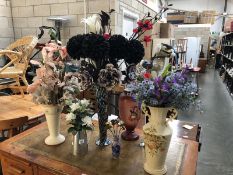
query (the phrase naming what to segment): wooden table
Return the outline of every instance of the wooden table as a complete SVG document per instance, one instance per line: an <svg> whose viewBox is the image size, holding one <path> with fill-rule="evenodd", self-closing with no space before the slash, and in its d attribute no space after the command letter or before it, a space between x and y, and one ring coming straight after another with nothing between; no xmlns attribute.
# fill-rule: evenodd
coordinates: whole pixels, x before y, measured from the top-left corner
<svg viewBox="0 0 233 175"><path fill-rule="evenodd" d="M10 96L0 96L0 120L4 120L8 119L17 118L23 116L28 116L29 120L32 120L38 117L43 115L43 110L41 106L36 104L32 102L32 98L30 95L26 95L23 97L20 95L12 95Z"/></svg>
<svg viewBox="0 0 233 175"><path fill-rule="evenodd" d="M112 159L111 152L111 147L109 146L103 149L99 149L95 144L95 140L98 136L98 131L95 130L91 135L89 133L88 139L90 137L88 154L84 157L76 157L72 155L72 138L70 134L67 134L67 126L65 122L61 122L61 133L65 135L66 140L63 144L56 146L46 146L44 143L44 139L48 133L46 123L43 123L2 143L0 145L0 153L3 170L6 173L3 175L18 174L23 174L28 175L32 174L37 175L50 175L59 174L82 175L82 174L93 175L148 175L143 170L143 152L144 148L138 146L140 141L132 142L122 141L122 152L119 160ZM172 145L181 144L185 145L185 149L181 166L182 170L180 174L183 175L196 175L196 166L198 154L198 142L192 140L179 138L175 136L172 139ZM167 175L173 174L175 173L168 169L170 171ZM175 164L176 161L169 161ZM171 158L176 158L176 156Z"/></svg>

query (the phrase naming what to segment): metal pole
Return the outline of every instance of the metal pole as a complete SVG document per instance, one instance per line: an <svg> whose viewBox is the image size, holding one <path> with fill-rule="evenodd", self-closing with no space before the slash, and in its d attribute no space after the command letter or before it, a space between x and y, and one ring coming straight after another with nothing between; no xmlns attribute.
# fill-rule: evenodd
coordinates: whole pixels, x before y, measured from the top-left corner
<svg viewBox="0 0 233 175"><path fill-rule="evenodd" d="M224 31L225 19L227 17L223 16L222 27L222 31ZM225 12L227 12L227 8L228 0L225 0L224 11Z"/></svg>
<svg viewBox="0 0 233 175"><path fill-rule="evenodd" d="M86 0L84 0L84 18L86 19L87 14L86 13ZM87 31L87 25L88 24L84 23L84 32L86 35Z"/></svg>

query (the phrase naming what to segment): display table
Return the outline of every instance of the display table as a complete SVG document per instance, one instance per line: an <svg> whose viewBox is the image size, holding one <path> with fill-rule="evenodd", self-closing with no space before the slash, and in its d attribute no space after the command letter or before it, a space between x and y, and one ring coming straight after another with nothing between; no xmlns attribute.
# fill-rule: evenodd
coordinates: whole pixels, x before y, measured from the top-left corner
<svg viewBox="0 0 233 175"><path fill-rule="evenodd" d="M101 149L95 145L95 140L99 134L96 128L93 132L88 132L89 150L85 156L72 156L72 136L67 133L67 129L66 122L62 120L61 133L65 135L66 140L63 144L56 146L48 146L44 144L44 139L48 134L46 123L43 123L0 144L1 159L4 175L17 174L25 174L27 175L32 174L39 175L62 174L83 175L81 174L94 175L146 175L147 173L143 171L144 148L139 146L142 136L139 141L129 142L121 140L122 148L120 158L116 160L112 158L111 151L111 146ZM173 136L166 163L168 168L167 175L194 175L196 172L196 166L198 154L198 142L191 140L178 138Z"/></svg>
<svg viewBox="0 0 233 175"><path fill-rule="evenodd" d="M0 120L3 120L16 118L24 116L28 116L29 120L32 120L40 116L43 116L43 112L42 106L36 104L32 102L32 97L29 95L24 95L24 97L21 95L12 95L8 96L0 96Z"/></svg>

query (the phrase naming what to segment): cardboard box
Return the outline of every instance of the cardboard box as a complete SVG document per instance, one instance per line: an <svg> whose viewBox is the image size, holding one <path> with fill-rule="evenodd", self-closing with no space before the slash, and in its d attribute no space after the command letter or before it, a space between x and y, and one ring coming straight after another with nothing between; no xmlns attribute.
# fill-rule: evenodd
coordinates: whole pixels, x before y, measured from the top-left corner
<svg viewBox="0 0 233 175"><path fill-rule="evenodd" d="M189 12L185 12L185 16L184 21L185 24L194 24L198 22L198 11L191 11Z"/></svg>
<svg viewBox="0 0 233 175"><path fill-rule="evenodd" d="M161 23L160 26L160 38L173 38L174 36L174 28L175 26L171 24L167 23Z"/></svg>
<svg viewBox="0 0 233 175"><path fill-rule="evenodd" d="M233 18L228 18L225 23L224 28L224 32L233 32Z"/></svg>
<svg viewBox="0 0 233 175"><path fill-rule="evenodd" d="M198 68L199 66L201 68L200 72L203 73L206 71L207 59L208 58L199 58L198 64Z"/></svg>
<svg viewBox="0 0 233 175"><path fill-rule="evenodd" d="M200 16L205 17L213 17L218 14L217 13L215 10L207 10L202 12L201 11Z"/></svg>
<svg viewBox="0 0 233 175"><path fill-rule="evenodd" d="M215 22L215 17L210 17L200 16L199 20L199 24L214 24Z"/></svg>
<svg viewBox="0 0 233 175"><path fill-rule="evenodd" d="M201 24L213 24L215 23L215 19L217 14L217 12L213 10L207 10L205 11L204 11L200 13L199 22Z"/></svg>
<svg viewBox="0 0 233 175"><path fill-rule="evenodd" d="M155 39L159 38L160 28L160 23L157 23L153 25L153 29L145 32L140 38L140 40L143 40L144 36L151 36L152 41L147 43L147 45L144 41L143 43L145 51L145 54L144 59L149 60L151 60L152 56L152 48L153 44L152 43L153 39Z"/></svg>
<svg viewBox="0 0 233 175"><path fill-rule="evenodd" d="M184 12L178 12L176 13L167 13L167 22L169 23L176 24L180 24L184 22L185 14Z"/></svg>

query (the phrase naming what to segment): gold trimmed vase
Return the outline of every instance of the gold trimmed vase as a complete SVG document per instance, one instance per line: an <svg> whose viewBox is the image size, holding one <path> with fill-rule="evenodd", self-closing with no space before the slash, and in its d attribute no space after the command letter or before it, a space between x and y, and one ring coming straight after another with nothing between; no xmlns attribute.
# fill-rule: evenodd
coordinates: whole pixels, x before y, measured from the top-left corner
<svg viewBox="0 0 233 175"><path fill-rule="evenodd" d="M149 122L143 126L143 131L145 147L145 157L144 170L148 173L154 175L162 175L166 173L167 169L165 163L166 158L170 143L170 142L172 135L172 129L168 124L166 120L167 115L170 108L166 108L150 107L149 105L150 113L149 118Z"/></svg>

